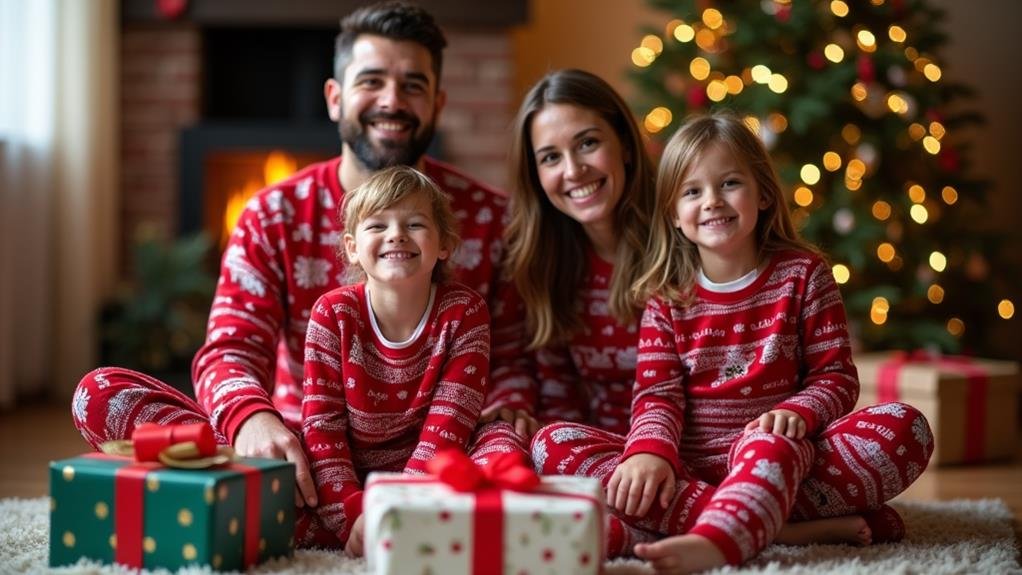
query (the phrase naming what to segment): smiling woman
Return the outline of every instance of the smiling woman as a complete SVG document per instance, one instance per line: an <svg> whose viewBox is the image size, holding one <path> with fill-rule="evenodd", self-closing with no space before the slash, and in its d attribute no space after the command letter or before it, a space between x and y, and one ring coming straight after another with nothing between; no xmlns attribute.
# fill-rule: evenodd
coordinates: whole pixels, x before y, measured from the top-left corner
<svg viewBox="0 0 1022 575"><path fill-rule="evenodd" d="M495 381L484 414L526 421L526 425L566 420L589 423L620 434L627 431L637 343L639 310L629 291L638 271L653 210L654 173L636 124L622 98L601 78L582 70L561 70L547 75L529 91L517 115L511 154L512 161L511 220L507 230L508 270L523 301L527 325L526 344L533 352L538 371L535 379L528 383ZM534 451L535 464L542 465L547 453Z"/></svg>
<svg viewBox="0 0 1022 575"><path fill-rule="evenodd" d="M574 303L577 290L592 280L592 263L607 268L602 287L610 292L601 296L602 307L624 324L636 320L636 304L628 294L645 242L652 211L654 174L635 121L621 97L603 79L581 70L564 70L551 73L532 88L518 112L512 149L512 218L507 231L511 275L525 302L532 348L566 343L587 324L585 318L578 317ZM589 260L591 265L576 265Z"/></svg>
<svg viewBox="0 0 1022 575"><path fill-rule="evenodd" d="M598 255L605 260L614 261L617 249L617 234L615 228L615 210L624 190L625 160L620 139L608 123L595 111L569 104L550 104L537 113L533 119L530 132L540 183L547 198L556 209L580 224Z"/></svg>

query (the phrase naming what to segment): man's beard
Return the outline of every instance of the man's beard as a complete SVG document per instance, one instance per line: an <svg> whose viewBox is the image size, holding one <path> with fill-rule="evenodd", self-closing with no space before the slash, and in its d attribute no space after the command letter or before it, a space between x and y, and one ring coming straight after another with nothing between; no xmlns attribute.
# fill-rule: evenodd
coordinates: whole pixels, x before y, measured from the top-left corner
<svg viewBox="0 0 1022 575"><path fill-rule="evenodd" d="M430 144L434 135L435 128L433 124L426 125L420 134L418 131L420 124L417 118L405 112L387 113L366 113L360 115L357 122L342 119L339 125L339 131L342 142L348 145L358 160L370 171L377 171L384 168L399 165L411 166L417 163ZM375 121L386 121L393 120L409 123L412 136L405 144L385 139L379 140L380 148L375 147L370 140L364 127Z"/></svg>

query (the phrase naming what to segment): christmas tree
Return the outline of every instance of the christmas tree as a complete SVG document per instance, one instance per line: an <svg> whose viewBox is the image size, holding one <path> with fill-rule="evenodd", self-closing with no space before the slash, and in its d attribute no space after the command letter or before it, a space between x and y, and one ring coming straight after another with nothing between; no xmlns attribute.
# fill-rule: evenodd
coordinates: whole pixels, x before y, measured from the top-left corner
<svg viewBox="0 0 1022 575"><path fill-rule="evenodd" d="M991 324L1013 317L1014 304L1003 296L1011 287L998 262L998 237L984 226L986 183L967 176L968 128L983 120L968 108L972 91L945 79L939 55L948 38L941 28L943 13L923 0L648 0L667 15L663 30L650 30L632 54L638 113L652 139L663 143L687 115L724 107L741 114L767 145L785 185L796 222L805 237L827 251L845 300L853 335L864 349L919 348L986 353Z"/></svg>

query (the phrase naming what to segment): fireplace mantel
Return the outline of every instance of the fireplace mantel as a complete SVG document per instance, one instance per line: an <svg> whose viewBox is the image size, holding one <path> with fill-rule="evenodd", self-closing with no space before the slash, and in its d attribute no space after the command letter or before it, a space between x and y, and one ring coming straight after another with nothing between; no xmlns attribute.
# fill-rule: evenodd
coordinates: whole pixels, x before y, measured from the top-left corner
<svg viewBox="0 0 1022 575"><path fill-rule="evenodd" d="M366 4L363 0L190 0L178 20L205 26L255 26L336 27L340 17ZM433 14L440 25L473 28L495 27L502 28L524 24L528 17L528 0L491 0L481 3L476 0L423 0L417 3ZM157 9L155 0L122 0L121 14L123 21L136 23L168 21Z"/></svg>

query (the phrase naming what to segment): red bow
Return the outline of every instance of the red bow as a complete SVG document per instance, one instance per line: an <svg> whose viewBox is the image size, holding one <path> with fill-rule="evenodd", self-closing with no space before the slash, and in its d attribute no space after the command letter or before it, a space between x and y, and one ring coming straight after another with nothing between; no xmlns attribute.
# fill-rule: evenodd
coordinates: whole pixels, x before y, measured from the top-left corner
<svg viewBox="0 0 1022 575"><path fill-rule="evenodd" d="M109 455L132 458L141 463L150 462L158 462L170 467L185 469L202 469L231 462L235 459L234 450L228 446L217 446L212 428L207 422L163 425L149 423L141 425L135 429L130 440L114 440L105 442L100 445L100 451Z"/></svg>
<svg viewBox="0 0 1022 575"><path fill-rule="evenodd" d="M217 446L212 429L208 423L198 423L173 425L143 424L136 428L132 435L135 460L140 461L159 461L161 452L173 446L190 442L194 443L194 455L190 458L209 457L217 454Z"/></svg>
<svg viewBox="0 0 1022 575"><path fill-rule="evenodd" d="M531 491L540 483L540 479L533 469L524 464L522 454L518 452L501 453L491 456L485 465L479 466L460 450L454 449L447 449L437 453L426 465L428 471L456 491L463 492L477 491L489 487L493 487L518 491Z"/></svg>

